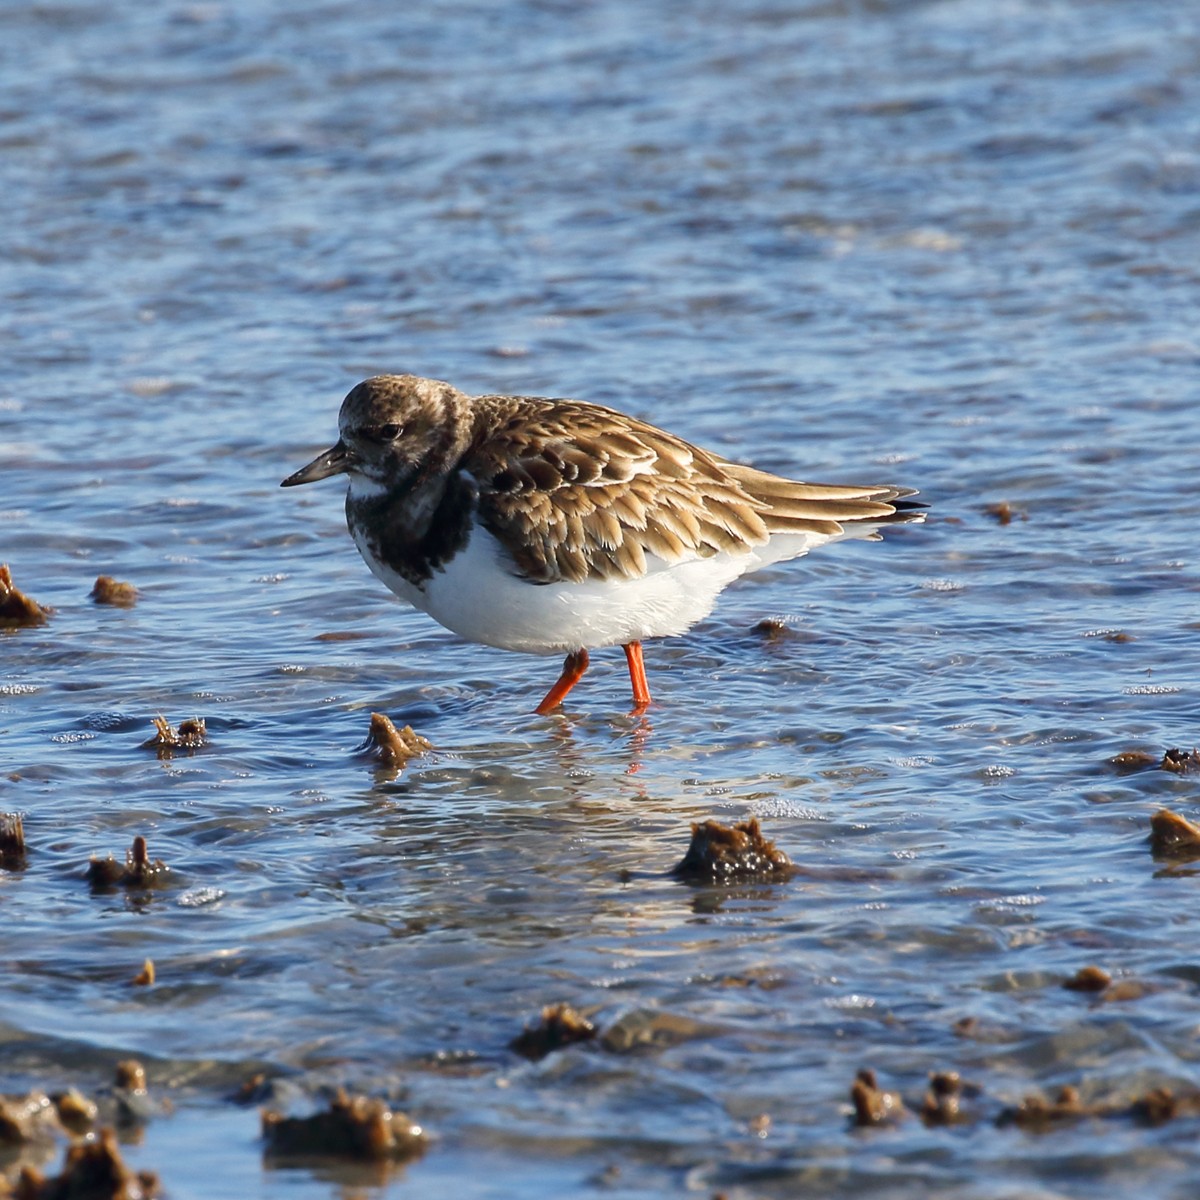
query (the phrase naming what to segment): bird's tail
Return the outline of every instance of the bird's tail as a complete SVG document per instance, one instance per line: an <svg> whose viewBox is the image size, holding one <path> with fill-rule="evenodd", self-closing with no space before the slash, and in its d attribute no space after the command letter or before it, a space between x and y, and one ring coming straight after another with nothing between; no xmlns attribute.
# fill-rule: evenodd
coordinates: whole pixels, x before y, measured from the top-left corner
<svg viewBox="0 0 1200 1200"><path fill-rule="evenodd" d="M812 535L815 541L851 536L878 537L876 529L883 525L924 521L926 505L912 499L917 493L914 489L880 485L828 485L804 483L736 464L721 464L757 503L758 511L770 533Z"/></svg>

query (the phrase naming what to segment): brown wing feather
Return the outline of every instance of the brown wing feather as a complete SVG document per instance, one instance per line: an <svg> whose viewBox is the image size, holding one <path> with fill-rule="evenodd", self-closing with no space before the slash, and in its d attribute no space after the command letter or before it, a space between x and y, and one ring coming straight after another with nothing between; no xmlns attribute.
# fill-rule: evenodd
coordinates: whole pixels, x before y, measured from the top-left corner
<svg viewBox="0 0 1200 1200"><path fill-rule="evenodd" d="M477 483L480 520L510 552L521 572L536 582L579 581L588 578L639 577L647 573L646 553L672 562L724 552L745 554L777 532L841 534L841 521L898 519L889 500L907 492L883 487L832 487L799 483L725 461L666 432L615 411L580 402L486 397L475 402L482 406L506 404L500 420L491 421L462 463Z"/></svg>

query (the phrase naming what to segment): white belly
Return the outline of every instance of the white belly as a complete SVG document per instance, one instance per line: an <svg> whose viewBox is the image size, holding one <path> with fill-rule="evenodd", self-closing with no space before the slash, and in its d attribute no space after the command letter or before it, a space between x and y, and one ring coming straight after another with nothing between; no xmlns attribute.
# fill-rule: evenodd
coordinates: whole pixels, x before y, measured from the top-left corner
<svg viewBox="0 0 1200 1200"><path fill-rule="evenodd" d="M777 544L760 554L724 555L672 564L646 556L651 569L642 578L535 585L514 574L511 561L495 538L484 528L476 525L467 546L419 589L372 556L358 535L354 541L374 574L393 592L465 639L501 648L532 653L559 654L582 648L591 649L681 633L710 613L720 592L737 577L768 562L805 553L809 544L799 542L784 555Z"/></svg>

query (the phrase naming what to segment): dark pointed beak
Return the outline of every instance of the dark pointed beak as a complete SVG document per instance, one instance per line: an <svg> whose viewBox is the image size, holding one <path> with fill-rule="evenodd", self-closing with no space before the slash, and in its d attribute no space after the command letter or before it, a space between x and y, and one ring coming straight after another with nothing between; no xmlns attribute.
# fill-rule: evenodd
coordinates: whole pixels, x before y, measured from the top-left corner
<svg viewBox="0 0 1200 1200"><path fill-rule="evenodd" d="M334 446L320 455L314 460L282 481L280 486L289 487L314 482L349 470L354 462L353 452L340 440Z"/></svg>

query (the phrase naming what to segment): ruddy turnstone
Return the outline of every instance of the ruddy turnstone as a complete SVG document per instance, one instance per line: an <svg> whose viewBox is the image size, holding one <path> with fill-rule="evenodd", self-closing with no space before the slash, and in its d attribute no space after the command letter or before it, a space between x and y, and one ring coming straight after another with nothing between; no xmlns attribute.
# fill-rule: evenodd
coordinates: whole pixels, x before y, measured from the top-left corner
<svg viewBox="0 0 1200 1200"><path fill-rule="evenodd" d="M647 638L680 634L711 612L718 594L737 577L845 537L878 538L878 526L924 519L912 489L872 485L819 485L795 481L737 464L618 411L576 400L493 395L471 397L444 382L407 375L383 375L358 383L341 404L338 443L282 482L291 487L343 473L350 477L345 509L350 532L369 568L391 590L463 638L504 649L567 656L561 676L535 710L542 715L556 709L588 667L588 650L620 644L626 653L636 711L651 702L640 645Z"/></svg>

